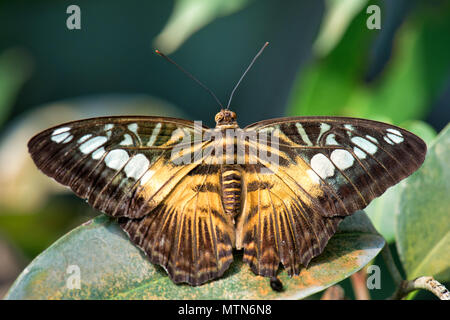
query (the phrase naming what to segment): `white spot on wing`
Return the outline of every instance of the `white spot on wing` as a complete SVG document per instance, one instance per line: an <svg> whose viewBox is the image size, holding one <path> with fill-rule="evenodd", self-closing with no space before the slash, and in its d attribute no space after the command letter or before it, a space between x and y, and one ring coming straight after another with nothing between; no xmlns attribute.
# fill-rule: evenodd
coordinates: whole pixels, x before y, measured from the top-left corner
<svg viewBox="0 0 450 320"><path fill-rule="evenodd" d="M71 135L66 139L64 139L63 143L67 143L71 141L73 139L73 135Z"/></svg>
<svg viewBox="0 0 450 320"><path fill-rule="evenodd" d="M133 178L137 180L146 172L148 168L150 163L146 156L142 154L138 154L133 156L127 164L124 169L124 171L128 178Z"/></svg>
<svg viewBox="0 0 450 320"><path fill-rule="evenodd" d="M128 129L137 135L138 124L137 123L133 123L128 125Z"/></svg>
<svg viewBox="0 0 450 320"><path fill-rule="evenodd" d="M297 130L300 135L305 143L310 146L312 146L313 145L305 131L303 127L300 123L296 123Z"/></svg>
<svg viewBox="0 0 450 320"><path fill-rule="evenodd" d="M339 145L339 144L335 139L335 134L329 134L326 138L326 145Z"/></svg>
<svg viewBox="0 0 450 320"><path fill-rule="evenodd" d="M388 144L393 145L394 145L394 142L391 140L386 136L383 137L383 138Z"/></svg>
<svg viewBox="0 0 450 320"><path fill-rule="evenodd" d="M110 151L104 159L105 163L109 168L117 170L121 169L126 162L127 162L129 158L128 153L124 150L120 149L116 149L111 151Z"/></svg>
<svg viewBox="0 0 450 320"><path fill-rule="evenodd" d="M124 138L120 143L120 145L126 145L128 146L133 144L133 142L132 137L128 134L124 134Z"/></svg>
<svg viewBox="0 0 450 320"><path fill-rule="evenodd" d="M323 154L321 153L317 153L319 154L314 155L311 160L311 166L314 171L323 179L330 177L334 175L334 166L330 160Z"/></svg>
<svg viewBox="0 0 450 320"><path fill-rule="evenodd" d="M353 126L349 124L345 124L344 127L345 128L350 131L354 131L354 127Z"/></svg>
<svg viewBox="0 0 450 320"><path fill-rule="evenodd" d="M64 132L66 132L70 130L70 127L63 127L61 128L55 129L52 134L52 136L58 135Z"/></svg>
<svg viewBox="0 0 450 320"><path fill-rule="evenodd" d="M378 140L375 138L369 135L364 136L371 141L375 143L378 143Z"/></svg>
<svg viewBox="0 0 450 320"><path fill-rule="evenodd" d="M366 153L357 147L354 147L354 152L359 159L365 159L366 157Z"/></svg>
<svg viewBox="0 0 450 320"><path fill-rule="evenodd" d="M147 144L147 146L153 146L159 133L161 129L162 124L161 123L157 123L157 124L154 128L152 132L152 134Z"/></svg>
<svg viewBox="0 0 450 320"><path fill-rule="evenodd" d="M354 161L354 159L351 153L346 150L338 149L339 150L335 150L332 152L330 157L333 162L339 169L344 170L349 168L353 165Z"/></svg>
<svg viewBox="0 0 450 320"><path fill-rule="evenodd" d="M79 149L82 153L87 154L88 154L95 150L102 145L107 141L107 138L103 136L97 136L85 142L79 146Z"/></svg>
<svg viewBox="0 0 450 320"><path fill-rule="evenodd" d="M88 134L83 136L77 141L80 143L84 142L85 141L91 137L92 137L92 134Z"/></svg>
<svg viewBox="0 0 450 320"><path fill-rule="evenodd" d="M101 158L104 154L106 152L104 148L105 147L102 147L98 149L93 152L91 156L92 156L93 159L97 160Z"/></svg>
<svg viewBox="0 0 450 320"><path fill-rule="evenodd" d="M404 138L400 136L390 133L387 133L387 137L395 143L400 143L404 141Z"/></svg>
<svg viewBox="0 0 450 320"><path fill-rule="evenodd" d="M389 128L385 130L391 133L395 134L401 137L403 136L400 131L397 130L392 128Z"/></svg>
<svg viewBox="0 0 450 320"><path fill-rule="evenodd" d="M112 129L114 128L114 124L106 124L104 127L104 129L106 132L107 137L110 138L112 134Z"/></svg>
<svg viewBox="0 0 450 320"><path fill-rule="evenodd" d="M364 138L360 137L354 137L350 140L360 148L367 152L367 153L372 154L372 155L376 153L378 149L376 145Z"/></svg>
<svg viewBox="0 0 450 320"><path fill-rule="evenodd" d="M69 132L63 132L63 133L55 135L52 135L51 140L57 143L59 143L63 142L66 138L70 136L72 137ZM71 139L68 141L65 142L69 142Z"/></svg>
<svg viewBox="0 0 450 320"><path fill-rule="evenodd" d="M317 141L319 141L323 134L330 130L331 126L329 124L325 123L321 123L320 126L320 131L319 135L317 139Z"/></svg>

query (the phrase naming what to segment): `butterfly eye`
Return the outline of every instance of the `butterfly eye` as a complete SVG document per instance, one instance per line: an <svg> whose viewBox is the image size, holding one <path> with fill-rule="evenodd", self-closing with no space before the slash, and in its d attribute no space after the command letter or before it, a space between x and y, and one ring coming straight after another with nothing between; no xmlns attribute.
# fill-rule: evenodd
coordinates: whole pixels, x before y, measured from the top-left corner
<svg viewBox="0 0 450 320"><path fill-rule="evenodd" d="M218 123L222 121L224 117L222 113L223 112L220 112L216 114L215 118L215 122Z"/></svg>

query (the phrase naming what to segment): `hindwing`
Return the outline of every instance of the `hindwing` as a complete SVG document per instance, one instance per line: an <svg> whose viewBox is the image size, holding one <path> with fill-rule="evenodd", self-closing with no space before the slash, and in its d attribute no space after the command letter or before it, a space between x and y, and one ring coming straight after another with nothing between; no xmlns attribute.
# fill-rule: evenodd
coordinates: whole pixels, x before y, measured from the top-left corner
<svg viewBox="0 0 450 320"><path fill-rule="evenodd" d="M210 280L221 276L233 260L232 253L232 248L234 244L234 224L230 215L226 215L224 211L221 197L220 174L220 167L215 165L202 164L187 174L173 189L165 199L148 215L139 219L119 219L121 226L129 235L131 239L147 253L151 262L159 264L165 268L173 281L177 283L184 282L194 285L198 285Z"/></svg>

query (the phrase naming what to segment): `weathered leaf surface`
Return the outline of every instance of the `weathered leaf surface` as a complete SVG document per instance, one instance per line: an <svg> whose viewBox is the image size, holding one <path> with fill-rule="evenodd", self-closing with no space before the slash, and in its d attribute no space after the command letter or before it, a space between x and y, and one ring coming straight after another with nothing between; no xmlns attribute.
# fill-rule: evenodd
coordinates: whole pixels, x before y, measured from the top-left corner
<svg viewBox="0 0 450 320"><path fill-rule="evenodd" d="M20 275L8 293L6 299L299 299L320 291L345 278L360 269L376 256L384 245L384 240L375 230L364 212L358 212L347 218L340 225L339 231L330 241L323 254L312 261L308 269L304 269L299 276L291 278L283 270L279 277L284 285L284 291L280 293L271 290L268 279L254 275L248 267L242 263L241 256L236 256L235 261L222 278L198 287L193 287L186 285L175 285L161 268L150 263L137 247L132 244L114 221L102 215L79 227L57 241L33 261ZM68 289L67 284L75 274L67 274L70 265L79 266L81 289Z"/></svg>
<svg viewBox="0 0 450 320"><path fill-rule="evenodd" d="M377 231L384 237L387 242L393 242L395 239L395 217L400 213L400 198L409 178L402 181L398 184L390 188L380 197L373 200L365 210ZM437 135L433 128L424 122L420 121L409 121L401 124L401 127L410 131L422 138L427 144L429 146Z"/></svg>
<svg viewBox="0 0 450 320"><path fill-rule="evenodd" d="M450 281L450 176L450 124L441 132L427 152L427 157L421 169L410 177L400 199L400 208L396 225L396 235L398 250L408 278L412 279L420 276L433 276L441 282Z"/></svg>

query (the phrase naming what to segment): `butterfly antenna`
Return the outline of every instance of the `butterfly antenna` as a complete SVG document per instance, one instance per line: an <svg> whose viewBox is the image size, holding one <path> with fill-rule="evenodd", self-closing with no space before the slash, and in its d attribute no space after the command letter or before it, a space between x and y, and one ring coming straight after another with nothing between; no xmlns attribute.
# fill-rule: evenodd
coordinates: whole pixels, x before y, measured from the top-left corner
<svg viewBox="0 0 450 320"><path fill-rule="evenodd" d="M190 73L177 64L177 63L158 50L155 50L155 53L159 55L174 65L180 70L197 83L209 93L216 101L220 106L223 110L223 106L222 104L215 94L207 87Z"/></svg>
<svg viewBox="0 0 450 320"><path fill-rule="evenodd" d="M268 46L269 42L266 42L253 59L235 86L230 96L226 109L229 109L233 96L237 88L245 76L252 66L256 60L261 54L267 46Z"/></svg>

